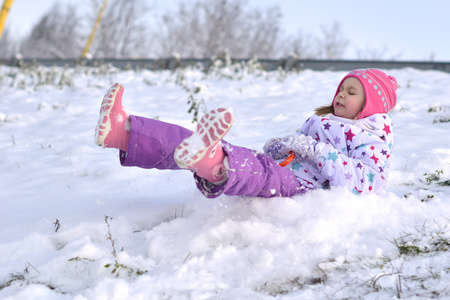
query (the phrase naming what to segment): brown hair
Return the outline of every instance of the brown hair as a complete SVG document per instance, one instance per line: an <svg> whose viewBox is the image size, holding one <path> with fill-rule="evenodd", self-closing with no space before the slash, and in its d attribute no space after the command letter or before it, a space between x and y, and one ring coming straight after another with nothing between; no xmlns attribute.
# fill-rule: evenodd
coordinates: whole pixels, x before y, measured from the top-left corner
<svg viewBox="0 0 450 300"><path fill-rule="evenodd" d="M331 105L324 105L319 107L314 110L315 111L315 115L320 116L324 116L331 113L332 114L334 114L334 107Z"/></svg>

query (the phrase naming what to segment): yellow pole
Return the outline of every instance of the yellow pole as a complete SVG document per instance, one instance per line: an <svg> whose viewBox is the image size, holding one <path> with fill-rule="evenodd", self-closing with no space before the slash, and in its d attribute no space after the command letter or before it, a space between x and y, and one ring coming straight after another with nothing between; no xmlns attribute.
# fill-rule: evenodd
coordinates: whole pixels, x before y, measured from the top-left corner
<svg viewBox="0 0 450 300"><path fill-rule="evenodd" d="M106 8L108 1L109 0L104 0L104 1L101 7L96 20L89 37L86 45L82 53L81 58L84 58L89 50L90 47L95 35L97 29L101 21L104 11Z"/></svg>
<svg viewBox="0 0 450 300"><path fill-rule="evenodd" d="M14 0L4 0L3 6L1 11L0 14L0 38L1 38L6 20L10 9L12 5Z"/></svg>

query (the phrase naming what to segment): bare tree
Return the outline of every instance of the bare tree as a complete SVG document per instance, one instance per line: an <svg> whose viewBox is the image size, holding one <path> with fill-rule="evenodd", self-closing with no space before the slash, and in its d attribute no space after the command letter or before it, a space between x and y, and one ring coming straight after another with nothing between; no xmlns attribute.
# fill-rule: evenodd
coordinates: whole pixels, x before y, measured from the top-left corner
<svg viewBox="0 0 450 300"><path fill-rule="evenodd" d="M51 8L39 21L32 29L31 33L23 42L20 48L21 53L26 57L33 58L69 58L78 57L81 53L81 43L82 39L80 18L78 17L75 6L69 5L62 9L58 2L54 4Z"/></svg>
<svg viewBox="0 0 450 300"><path fill-rule="evenodd" d="M278 7L269 9L264 13L257 9L247 9L245 0L198 0L193 3L180 2L177 12L168 12L162 19L159 34L160 56L169 56L176 53L184 57L194 57L199 58L210 57L227 49L233 57L249 57L255 55L262 57L269 57L274 54L279 35L281 14Z"/></svg>
<svg viewBox="0 0 450 300"><path fill-rule="evenodd" d="M337 59L342 58L349 43L347 39L341 31L341 26L338 22L334 22L331 26L321 26L322 38L319 38L317 41L318 58L333 59Z"/></svg>
<svg viewBox="0 0 450 300"><path fill-rule="evenodd" d="M18 47L18 43L11 35L10 31L10 27L6 27L4 30L0 39L0 58L4 59L8 59L12 57L16 52Z"/></svg>
<svg viewBox="0 0 450 300"><path fill-rule="evenodd" d="M393 61L397 60L401 57L401 53L393 55L389 54L388 48L385 46L381 47L383 48L374 48L366 47L364 50L360 49L357 52L357 59L364 60L393 60Z"/></svg>
<svg viewBox="0 0 450 300"><path fill-rule="evenodd" d="M275 46L278 44L281 30L280 27L280 20L282 16L279 7L275 6L266 10L265 14L259 10L251 10L247 15L247 21L243 21L245 30L242 31L241 41L248 41L247 43L243 43L247 49L242 53L246 57L257 55L258 57L269 58L274 56L278 50ZM249 24L246 27L245 24Z"/></svg>
<svg viewBox="0 0 450 300"><path fill-rule="evenodd" d="M287 37L280 43L282 48L281 47L280 54L284 57L289 56L293 56L299 59L311 59L317 57L317 52L315 44L315 41L311 35L303 33L302 31L298 31L298 33L292 36Z"/></svg>
<svg viewBox="0 0 450 300"><path fill-rule="evenodd" d="M97 32L90 52L96 57L101 58L125 58L149 56L149 38L148 26L144 23L146 15L149 9L143 0L111 0L109 3L101 22L101 24ZM96 0L92 0L93 13L91 23L93 24L102 1Z"/></svg>

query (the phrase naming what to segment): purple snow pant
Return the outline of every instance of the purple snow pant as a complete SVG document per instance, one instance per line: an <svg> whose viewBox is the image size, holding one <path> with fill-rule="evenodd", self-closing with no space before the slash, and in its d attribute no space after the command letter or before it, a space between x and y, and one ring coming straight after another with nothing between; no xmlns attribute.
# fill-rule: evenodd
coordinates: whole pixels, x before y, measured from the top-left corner
<svg viewBox="0 0 450 300"><path fill-rule="evenodd" d="M222 140L222 145L229 161L228 180L223 184L215 185L194 174L195 181L199 190L208 198L215 198L222 194L229 195L268 197L287 197L304 193L308 191L289 170L280 166L270 157L243 147L237 147ZM131 127L128 152L120 151L120 161L123 166L132 166L149 169L155 168L162 170L180 170L174 159L174 152L176 148L183 140L191 135L192 131L176 125L152 119L134 116L130 116Z"/></svg>

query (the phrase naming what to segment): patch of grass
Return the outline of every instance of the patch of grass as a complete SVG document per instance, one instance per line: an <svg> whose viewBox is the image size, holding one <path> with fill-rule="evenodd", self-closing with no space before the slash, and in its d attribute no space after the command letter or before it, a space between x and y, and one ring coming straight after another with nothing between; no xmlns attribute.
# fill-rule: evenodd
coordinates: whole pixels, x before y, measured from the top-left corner
<svg viewBox="0 0 450 300"><path fill-rule="evenodd" d="M437 106L433 106L428 109L429 114L430 113L445 112L450 111L450 106L444 105L435 105Z"/></svg>
<svg viewBox="0 0 450 300"><path fill-rule="evenodd" d="M198 115L199 117L199 111L202 110L204 114L205 113L207 112L206 104L203 98L199 100L194 97L192 93L190 93L187 104L190 105L188 112L190 115L192 112L193 116L192 123L195 123L199 121Z"/></svg>
<svg viewBox="0 0 450 300"><path fill-rule="evenodd" d="M25 273L10 273L8 277L5 281L4 283L0 284L0 290L2 290L10 286L15 282L17 282L20 284L21 284L26 281Z"/></svg>
<svg viewBox="0 0 450 300"><path fill-rule="evenodd" d="M436 181L436 182L440 180L440 176L444 174L443 170L437 170L433 173L424 173L423 176L425 176L425 179L428 184L430 184Z"/></svg>
<svg viewBox="0 0 450 300"><path fill-rule="evenodd" d="M436 183L441 186L450 186L450 180L448 179L442 180L441 177L444 173L444 171L442 170L436 170L435 172L431 173L424 173L423 176L425 176L425 179L428 185L433 184L431 183Z"/></svg>
<svg viewBox="0 0 450 300"><path fill-rule="evenodd" d="M397 245L397 249L398 248L400 254L409 255L415 255L419 254L424 252L420 249L420 247L413 245Z"/></svg>
<svg viewBox="0 0 450 300"><path fill-rule="evenodd" d="M10 273L4 282L5 283L0 283L0 291L6 288L16 285L20 286L25 285L35 284L39 285L43 285L52 290L58 289L57 286L50 282L43 282L31 276L31 272L33 269L35 273L39 274L39 271L29 263L27 263L23 271L21 272ZM60 291L60 293L65 294L64 292Z"/></svg>
<svg viewBox="0 0 450 300"><path fill-rule="evenodd" d="M403 236L394 240L390 242L396 246L398 250L400 255L413 256L421 255L426 254L431 254L441 252L446 252L450 251L450 237L448 237L448 233L444 231L431 232L426 230L426 222L421 229L419 229L414 233L410 233Z"/></svg>
<svg viewBox="0 0 450 300"><path fill-rule="evenodd" d="M125 265L120 263L116 260L115 261L113 264L107 264L103 266L106 268L112 268L111 270L111 274L115 275L117 279L119 277L120 273L122 270L126 270L127 271L129 276L131 276L135 275L139 276L143 275L148 272L147 270L143 270L131 268Z"/></svg>
<svg viewBox="0 0 450 300"><path fill-rule="evenodd" d="M107 216L106 215L104 220L108 230L107 232L106 239L110 241L112 249L111 253L115 259L114 263L110 263L103 266L108 269L111 268L111 274L116 276L116 278L118 278L122 270L126 270L127 271L129 276L131 276L135 275L140 276L148 272L149 271L145 270L135 269L118 262L117 256L117 252L115 246L115 239L113 239L111 231L111 223L113 219L112 217Z"/></svg>
<svg viewBox="0 0 450 300"><path fill-rule="evenodd" d="M444 180L446 181L438 182L439 185L444 186L450 186L450 180Z"/></svg>
<svg viewBox="0 0 450 300"><path fill-rule="evenodd" d="M423 199L421 199L421 202L427 202L433 199L434 197L434 196L432 193L431 195L427 195L427 197Z"/></svg>
<svg viewBox="0 0 450 300"><path fill-rule="evenodd" d="M442 123L449 123L450 121L450 117L440 116L438 116L434 118L433 123L433 124Z"/></svg>
<svg viewBox="0 0 450 300"><path fill-rule="evenodd" d="M61 228L61 224L59 220L57 218L56 220L53 224L54 228L55 228L55 232L59 232L57 231Z"/></svg>

